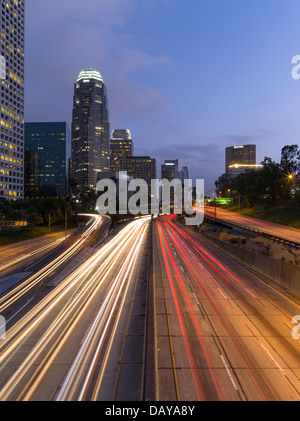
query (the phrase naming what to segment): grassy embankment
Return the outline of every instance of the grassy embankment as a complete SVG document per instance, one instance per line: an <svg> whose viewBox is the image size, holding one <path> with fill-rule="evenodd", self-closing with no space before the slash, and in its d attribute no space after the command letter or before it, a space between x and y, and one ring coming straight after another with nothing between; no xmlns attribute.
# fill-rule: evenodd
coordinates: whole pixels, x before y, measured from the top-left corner
<svg viewBox="0 0 300 421"><path fill-rule="evenodd" d="M7 230L0 230L0 246L6 245L25 240L36 238L44 235L56 233L62 231L64 232L65 228L64 225L55 225L50 227L41 226L30 228L19 229ZM68 227L69 229L74 227Z"/></svg>
<svg viewBox="0 0 300 421"><path fill-rule="evenodd" d="M281 224L286 226L295 228L300 229L300 204L293 204L295 205L284 207L285 206L277 207L257 207L253 208L245 207L239 210L237 206L228 207L228 210L246 215L257 218L274 223Z"/></svg>
<svg viewBox="0 0 300 421"><path fill-rule="evenodd" d="M58 224L50 226L50 231L48 226L38 226L30 228L15 229L7 230L0 230L0 247L6 245L21 241L35 238L49 234L52 234L65 231L65 227L64 224ZM132 216L128 217L123 215L111 215L112 222L116 224L123 221L123 220L132 219ZM72 221L68 221L68 229L76 228L76 225Z"/></svg>

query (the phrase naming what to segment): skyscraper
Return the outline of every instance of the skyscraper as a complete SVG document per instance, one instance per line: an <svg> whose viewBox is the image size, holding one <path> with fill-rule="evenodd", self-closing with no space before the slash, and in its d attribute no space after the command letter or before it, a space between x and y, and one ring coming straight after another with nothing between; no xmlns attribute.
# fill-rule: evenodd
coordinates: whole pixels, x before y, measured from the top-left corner
<svg viewBox="0 0 300 421"><path fill-rule="evenodd" d="M185 180L191 179L190 178L190 174L189 167L186 166L182 166L180 169L180 178L183 185L184 181Z"/></svg>
<svg viewBox="0 0 300 421"><path fill-rule="evenodd" d="M34 122L32 123L25 123L25 197L31 197L64 196L68 194L68 183L69 161L71 153L71 142L70 129L68 123L64 122Z"/></svg>
<svg viewBox="0 0 300 421"><path fill-rule="evenodd" d="M1 8L1 32L0 55L0 93L1 97L0 144L0 198L4 198L12 200L20 199L24 197L24 94L24 0L0 0Z"/></svg>
<svg viewBox="0 0 300 421"><path fill-rule="evenodd" d="M167 179L170 183L174 180L181 180L180 173L178 167L178 159L174 159L176 160L165 160L164 164L162 164L161 169L161 185L163 189L166 185L168 184L163 181ZM170 187L170 203L172 209L174 207L174 203L175 195L174 187Z"/></svg>
<svg viewBox="0 0 300 421"><path fill-rule="evenodd" d="M175 179L180 179L180 174L178 168L178 159L174 159L176 160L165 160L164 164L162 164L161 169L161 179L166 179L170 181L174 180Z"/></svg>
<svg viewBox="0 0 300 421"><path fill-rule="evenodd" d="M109 147L109 118L106 86L101 75L98 71L90 70L80 72L74 87L73 111L72 120L72 148L71 169L72 177L76 179L80 190L85 189L96 189L97 179L98 172L110 170Z"/></svg>
<svg viewBox="0 0 300 421"><path fill-rule="evenodd" d="M128 175L136 179L141 179L146 181L149 187L151 186L151 181L156 178L156 159L148 156L134 156L125 158L120 161L120 171L126 171Z"/></svg>
<svg viewBox="0 0 300 421"><path fill-rule="evenodd" d="M228 189L228 182L233 178L243 173L248 170L255 170L261 168L262 165L256 165L256 145L251 144L247 145L235 145L225 148L225 173L220 176L215 182L217 194L218 196L227 197L232 197L232 193L230 189Z"/></svg>
<svg viewBox="0 0 300 421"><path fill-rule="evenodd" d="M236 145L226 148L225 153L226 154L225 161L225 166L226 174L237 175L242 172L243 172L247 169L256 168L256 145Z"/></svg>
<svg viewBox="0 0 300 421"><path fill-rule="evenodd" d="M133 143L129 129L115 129L112 133L110 143L110 167L111 171L115 172L119 172L120 168L120 160L133 155Z"/></svg>

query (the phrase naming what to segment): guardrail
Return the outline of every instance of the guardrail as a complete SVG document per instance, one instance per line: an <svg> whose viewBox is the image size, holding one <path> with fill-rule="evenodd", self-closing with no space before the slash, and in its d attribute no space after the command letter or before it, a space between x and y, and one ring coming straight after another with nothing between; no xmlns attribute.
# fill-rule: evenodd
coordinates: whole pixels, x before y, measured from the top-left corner
<svg viewBox="0 0 300 421"><path fill-rule="evenodd" d="M275 235L267 233L262 230L257 229L249 227L245 225L230 221L223 218L219 218L214 216L205 214L204 219L214 221L212 222L217 222L223 225L231 227L232 226L237 227L246 231L249 231L257 234L269 239L291 246L291 247L300 248L300 242L292 241L282 237Z"/></svg>

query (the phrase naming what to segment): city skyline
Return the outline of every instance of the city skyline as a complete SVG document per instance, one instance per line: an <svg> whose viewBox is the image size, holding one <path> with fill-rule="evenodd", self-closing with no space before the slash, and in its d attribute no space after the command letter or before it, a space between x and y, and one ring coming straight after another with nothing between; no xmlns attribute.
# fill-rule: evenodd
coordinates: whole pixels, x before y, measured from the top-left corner
<svg viewBox="0 0 300 421"><path fill-rule="evenodd" d="M161 1L143 1L127 0L108 2L89 0L84 9L70 6L70 2L26 0L26 53L26 89L32 93L26 97L26 120L56 120L71 121L72 81L82 68L96 68L102 73L109 90L110 127L128 127L136 140L136 154L156 156L159 166L171 153L184 165L189 165L193 178L205 177L211 189L224 168L224 148L233 144L255 143L257 147L257 162L261 162L266 154L278 162L283 145L298 143L300 124L297 114L300 84L291 77L292 57L299 52L299 31L296 19L300 10L300 5L280 1L246 2L228 1L225 8L222 1L205 2ZM41 108L41 97L46 96L49 103ZM277 28L288 22L283 32ZM53 109L53 101L60 104Z"/></svg>
<svg viewBox="0 0 300 421"><path fill-rule="evenodd" d="M283 8L283 0L248 1L230 0L88 0L83 4L76 0L1 0L0 75L1 116L0 133L0 402L98 402L100 416L190 415L199 419L208 403L231 402L253 402L257 417L257 402L300 402L300 158L297 84L300 78L300 56L297 52L299 4L292 0Z"/></svg>
<svg viewBox="0 0 300 421"><path fill-rule="evenodd" d="M280 150L284 145L298 143L300 124L298 116L300 82L291 78L292 57L299 53L299 32L297 20L300 5L295 2L267 1L262 5L260 1L242 2L231 0L224 5L222 1L203 2L159 1L116 0L111 2L89 0L84 8L70 7L71 1L26 0L26 92L32 94L26 96L25 120L57 120L70 121L72 104L72 82L82 68L94 68L100 71L108 86L111 128L128 127L136 141L136 154L155 156L159 165L171 155L190 167L193 178L205 177L209 189L214 187L214 182L223 170L225 147L235 144L255 143L257 147L257 163L261 162L266 154L276 161L280 160ZM47 97L48 106L41 107L43 97ZM277 31L284 25L285 31Z"/></svg>

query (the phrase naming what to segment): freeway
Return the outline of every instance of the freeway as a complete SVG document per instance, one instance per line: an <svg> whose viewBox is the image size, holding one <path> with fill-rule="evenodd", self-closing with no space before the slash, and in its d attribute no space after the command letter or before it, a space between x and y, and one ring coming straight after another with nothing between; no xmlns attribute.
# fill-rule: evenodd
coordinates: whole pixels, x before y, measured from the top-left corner
<svg viewBox="0 0 300 421"><path fill-rule="evenodd" d="M46 296L39 300L33 308L8 329L5 340L0 341L0 400L16 401L41 400L45 401L82 400L139 400L143 396L146 316L147 286L147 260L150 217L144 217L132 221L121 230L102 244L97 251L68 275L57 274L55 285Z"/></svg>
<svg viewBox="0 0 300 421"><path fill-rule="evenodd" d="M43 286L50 276L54 273L90 244L93 239L97 238L98 233L110 222L109 218L98 215L87 214L82 216L88 219L88 223L78 228L73 234L68 237L56 247L36 262L32 264L32 272L21 281L16 283L16 285L12 285L0 295L0 314L10 321L14 318L11 313L17 314L19 310L14 312L14 308L23 308L27 305L22 306L21 300L28 304L39 288Z"/></svg>
<svg viewBox="0 0 300 421"><path fill-rule="evenodd" d="M91 255L79 254L68 270L56 272L47 288L47 293L26 293L20 302L24 305L30 298L30 308L18 314L7 330L5 340L0 340L0 401L140 401L146 398L145 386L153 383L156 401L247 401L300 400L300 341L292 336L292 318L300 313L300 301L268 283L209 244L190 229L178 224L173 214L154 219L151 230L150 217L137 218L120 228L97 247ZM16 310L21 304L17 302L8 306ZM147 361L153 357L154 362L147 367Z"/></svg>
<svg viewBox="0 0 300 421"><path fill-rule="evenodd" d="M215 216L219 219L230 223L237 224L243 227L252 229L262 233L281 238L288 241L293 242L300 244L300 230L298 229L270 222L233 212L217 207L215 212L214 208L205 207L205 212L207 216L214 218Z"/></svg>
<svg viewBox="0 0 300 421"><path fill-rule="evenodd" d="M4 277L6 273L9 273L13 270L17 270L19 269L36 258L40 258L47 253L48 253L63 241L66 239L66 233L58 232L60 233L51 234L36 238L22 241L5 246L0 247L0 262L1 260L0 271L1 277ZM71 234L74 230L68 230L67 236Z"/></svg>
<svg viewBox="0 0 300 421"><path fill-rule="evenodd" d="M300 313L300 301L278 291L245 268L241 266L210 245L191 230L176 223L175 215L161 217L155 220L153 235L153 249L155 344L155 375L156 399L162 401L182 400L237 401L300 401L300 341L292 338L292 318Z"/></svg>

